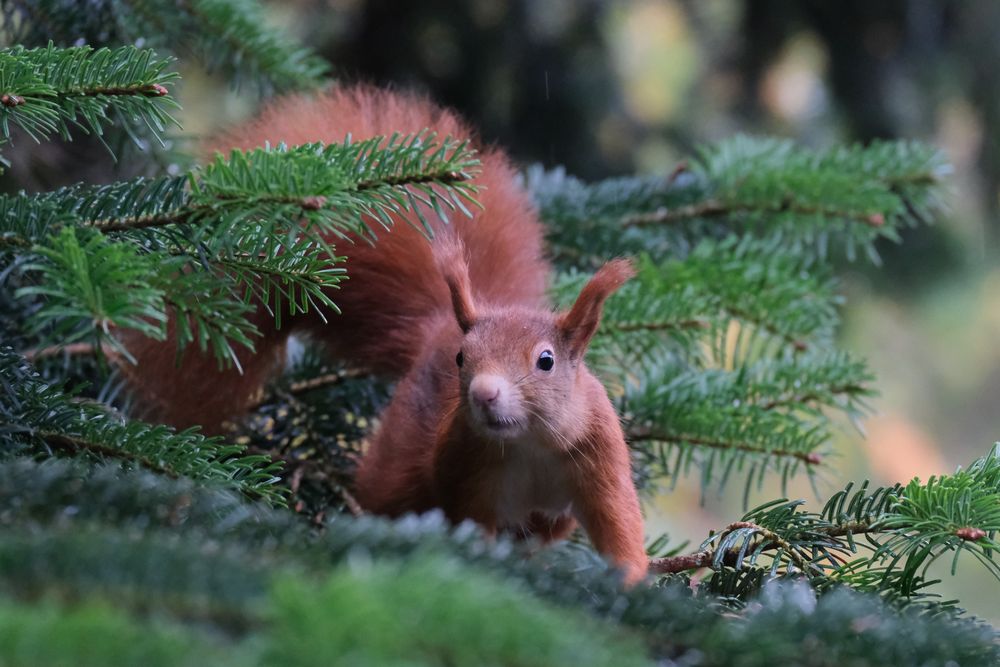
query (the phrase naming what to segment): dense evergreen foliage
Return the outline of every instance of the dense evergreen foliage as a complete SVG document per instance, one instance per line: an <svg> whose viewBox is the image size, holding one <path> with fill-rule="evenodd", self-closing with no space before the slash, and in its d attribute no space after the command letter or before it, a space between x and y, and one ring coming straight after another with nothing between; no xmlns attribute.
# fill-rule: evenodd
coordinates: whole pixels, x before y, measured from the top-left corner
<svg viewBox="0 0 1000 667"><path fill-rule="evenodd" d="M349 491L356 453L391 387L347 368L329 367L308 345L247 420L221 439L128 419L128 400L104 356L129 357L116 332L130 327L162 340L169 308L183 315L179 345L197 345L231 364L234 344L254 345L251 302L264 302L275 317L337 302L332 288L346 275L329 240L346 231L366 235L365 218L391 227L392 213L413 209L444 216L467 215L478 194L468 181L479 166L474 149L451 138L423 134L233 152L185 172L0 197L0 663L13 665L202 664L595 664L774 665L997 664L1000 654L996 631L936 597L926 567L943 556L1000 576L1000 448L952 475L883 488L849 483L816 512L783 498L747 511L688 553L653 542L654 573L649 583L627 590L587 545L577 541L530 555L523 545L485 540L473 525L450 527L436 514L391 521L361 515ZM829 440L836 420L864 416L875 382L865 363L836 347L840 300L830 260L842 257L876 259L873 241L940 216L941 156L926 146L898 142L814 152L777 140L738 137L704 149L669 177L616 179L588 185L560 171L528 170L524 181L538 203L559 270L553 299L565 304L599 263L620 253L639 257L639 276L612 299L590 356L624 418L640 484L651 494L690 474L707 488L752 488L772 477L831 475ZM113 1L79 12L65 2L0 2L9 47L0 52L0 118L4 141L45 141L123 129L135 137L162 137L174 122L170 49L270 91L317 86L325 69L316 58L263 27L255 4L239 0L170 3ZM140 39L157 50L118 45Z"/></svg>

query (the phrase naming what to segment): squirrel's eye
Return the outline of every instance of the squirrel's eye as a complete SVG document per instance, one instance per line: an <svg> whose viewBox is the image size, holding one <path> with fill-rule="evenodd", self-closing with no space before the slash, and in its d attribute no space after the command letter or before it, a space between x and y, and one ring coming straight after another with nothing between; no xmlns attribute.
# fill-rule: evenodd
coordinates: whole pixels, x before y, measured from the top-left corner
<svg viewBox="0 0 1000 667"><path fill-rule="evenodd" d="M548 350L544 350L539 356L537 362L537 367L544 371L551 371L554 365L554 357L552 351Z"/></svg>
<svg viewBox="0 0 1000 667"><path fill-rule="evenodd" d="M464 359L463 354L460 350L456 357L456 363L458 367L462 367Z"/></svg>

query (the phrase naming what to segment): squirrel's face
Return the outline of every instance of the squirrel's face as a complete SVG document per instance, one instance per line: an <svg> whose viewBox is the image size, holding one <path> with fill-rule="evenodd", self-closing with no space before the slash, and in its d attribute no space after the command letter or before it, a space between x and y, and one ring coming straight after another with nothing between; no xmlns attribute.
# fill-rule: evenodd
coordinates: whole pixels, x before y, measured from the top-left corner
<svg viewBox="0 0 1000 667"><path fill-rule="evenodd" d="M479 318L466 334L455 360L459 372L462 409L466 411L467 422L482 435L496 440L515 440L527 437L558 443L565 428L567 407L571 405L579 363L571 357L553 318L528 311L510 310Z"/></svg>
<svg viewBox="0 0 1000 667"><path fill-rule="evenodd" d="M450 293L456 321L465 336L454 360L459 369L461 405L471 426L484 436L501 441L530 437L560 446L569 446L568 432L588 417L577 412L583 403L574 394L580 365L590 340L597 330L605 300L635 273L630 262L624 259L614 260L603 266L584 287L571 309L563 313L555 314L515 308L478 312L472 293L472 287L460 244L439 243L437 257Z"/></svg>

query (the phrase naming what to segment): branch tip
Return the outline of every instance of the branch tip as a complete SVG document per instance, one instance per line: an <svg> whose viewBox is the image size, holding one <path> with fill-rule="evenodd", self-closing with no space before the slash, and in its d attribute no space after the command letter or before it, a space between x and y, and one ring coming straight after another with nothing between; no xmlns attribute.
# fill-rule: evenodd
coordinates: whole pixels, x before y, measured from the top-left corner
<svg viewBox="0 0 1000 667"><path fill-rule="evenodd" d="M314 211L319 210L324 207L328 199L324 196L307 196L301 202L301 209L309 211Z"/></svg>
<svg viewBox="0 0 1000 667"><path fill-rule="evenodd" d="M169 93L168 89L164 86L160 84L155 83L148 86L141 91L149 97L160 97L168 95Z"/></svg>
<svg viewBox="0 0 1000 667"><path fill-rule="evenodd" d="M976 541L986 536L986 531L978 527L966 526L955 530L954 534L961 539L968 541Z"/></svg>
<svg viewBox="0 0 1000 667"><path fill-rule="evenodd" d="M682 160L676 164L676 165L667 178L667 184L672 185L680 175L688 171L689 169L689 164L687 160Z"/></svg>

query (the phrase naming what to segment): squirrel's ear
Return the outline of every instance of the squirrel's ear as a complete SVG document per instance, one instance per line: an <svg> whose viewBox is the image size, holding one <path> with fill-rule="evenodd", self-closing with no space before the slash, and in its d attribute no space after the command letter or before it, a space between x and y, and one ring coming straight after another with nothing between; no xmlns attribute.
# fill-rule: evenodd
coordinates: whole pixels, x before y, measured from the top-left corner
<svg viewBox="0 0 1000 667"><path fill-rule="evenodd" d="M600 322L604 302L628 280L636 274L630 259L616 259L607 263L588 281L571 309L558 318L557 325L567 343L572 358L577 359L582 357Z"/></svg>
<svg viewBox="0 0 1000 667"><path fill-rule="evenodd" d="M434 252L437 265L448 286L456 319L463 333L467 333L476 321L475 305L472 296L467 262L464 255L464 249L460 241L442 239L435 245Z"/></svg>

